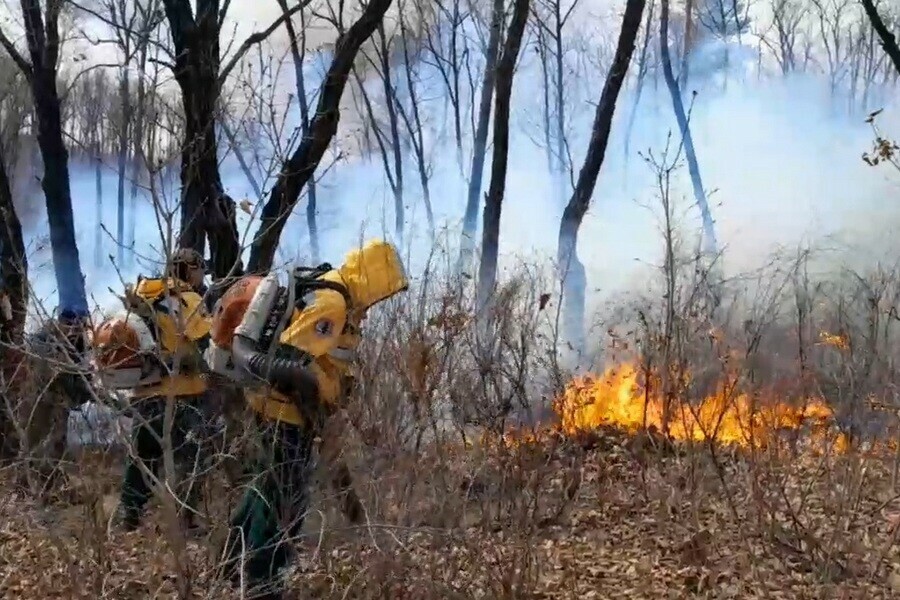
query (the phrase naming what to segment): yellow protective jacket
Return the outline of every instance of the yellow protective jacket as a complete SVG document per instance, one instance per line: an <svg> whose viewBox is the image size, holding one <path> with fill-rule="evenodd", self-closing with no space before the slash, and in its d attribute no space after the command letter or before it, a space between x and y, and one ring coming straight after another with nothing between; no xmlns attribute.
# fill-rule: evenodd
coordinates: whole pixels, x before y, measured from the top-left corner
<svg viewBox="0 0 900 600"><path fill-rule="evenodd" d="M135 398L154 396L194 396L206 392L207 386L201 354L201 345L208 339L211 325L211 317L206 309L203 299L189 284L174 278L141 279L135 287L126 290L126 303L154 326L161 361L170 369L178 368L177 372L164 376L161 382L137 388L132 392Z"/></svg>
<svg viewBox="0 0 900 600"><path fill-rule="evenodd" d="M303 298L303 310L295 310L288 325L279 338L280 343L305 353L312 359L308 368L314 374L318 384L320 401L328 412L343 401L353 377L352 371L360 338L360 324L372 306L408 288L409 282L401 260L392 244L379 240L373 240L348 254L342 267L327 272L318 278L344 286L347 296L334 289L316 289ZM281 394L271 388L259 391L253 390L247 392L249 405L266 419L302 426L305 422L295 405Z"/></svg>

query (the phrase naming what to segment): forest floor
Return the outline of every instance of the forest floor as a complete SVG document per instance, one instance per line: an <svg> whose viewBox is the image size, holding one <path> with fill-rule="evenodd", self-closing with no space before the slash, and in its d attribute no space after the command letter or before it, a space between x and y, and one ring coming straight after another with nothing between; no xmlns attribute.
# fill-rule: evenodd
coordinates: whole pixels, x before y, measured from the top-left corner
<svg viewBox="0 0 900 600"><path fill-rule="evenodd" d="M422 598L509 598L709 598L874 599L900 596L900 547L896 543L900 519L900 496L892 485L893 458L848 453L830 457L802 451L791 456L655 443L654 438L606 431L585 440L546 440L517 444L492 451L477 450L479 469L468 458L445 461L460 473L468 494L454 509L464 516L449 526L424 517L461 488L455 483L422 500L424 512L402 517L399 507L373 506L368 524L353 528L319 503L306 526L310 534L290 575L293 598ZM115 504L118 470L109 460L81 458L93 465L67 500L43 508L10 490L0 503L0 590L5 598L175 598L174 557L155 509L142 529L126 534L107 527L107 518ZM185 572L190 571L193 598L236 598L240 595L215 578L211 569L215 532L190 538Z"/></svg>

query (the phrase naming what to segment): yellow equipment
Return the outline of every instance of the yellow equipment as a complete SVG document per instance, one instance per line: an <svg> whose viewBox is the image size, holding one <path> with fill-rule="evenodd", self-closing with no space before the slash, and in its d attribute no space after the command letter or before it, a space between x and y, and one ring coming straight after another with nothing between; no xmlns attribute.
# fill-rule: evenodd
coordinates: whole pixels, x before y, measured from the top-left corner
<svg viewBox="0 0 900 600"><path fill-rule="evenodd" d="M143 396L173 394L177 396L201 394L207 387L201 375L197 343L209 334L211 323L200 296L185 282L173 278L161 279L139 278L137 286L127 286L123 300L124 308L103 320L93 332L94 362L103 383L107 388L134 391L137 397Z"/></svg>
<svg viewBox="0 0 900 600"><path fill-rule="evenodd" d="M236 283L222 298L214 311L211 343L206 355L210 369L251 387L247 394L249 405L267 419L301 425L310 419L310 414L323 406L334 406L346 394L359 340L359 326L372 306L407 289L409 282L402 262L395 248L387 241L373 240L347 254L343 265L336 269L327 263L315 268L298 268L293 271L287 286L280 286L275 273L265 277L249 276Z"/></svg>

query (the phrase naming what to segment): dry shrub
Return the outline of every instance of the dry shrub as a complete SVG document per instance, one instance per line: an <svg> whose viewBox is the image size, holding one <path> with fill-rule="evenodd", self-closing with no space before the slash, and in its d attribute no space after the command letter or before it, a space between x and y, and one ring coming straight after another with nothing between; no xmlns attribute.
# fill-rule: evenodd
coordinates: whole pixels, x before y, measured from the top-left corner
<svg viewBox="0 0 900 600"><path fill-rule="evenodd" d="M486 312L477 315L469 287L453 277L435 275L372 313L365 323L356 391L345 411L335 416L323 438L313 501L291 580L297 598L530 598L575 597L746 597L785 594L791 597L888 597L899 508L890 474L895 462L853 450L846 453L812 452L798 432L786 432L783 442L745 449L667 438L662 431L631 435L606 426L578 434L554 431L551 401L571 375L561 367L554 336L556 299L543 298L553 283L539 268L524 266L504 279ZM702 264L684 255L680 269L670 269L672 302L651 289L645 297L633 296L605 321L605 364L626 360L667 377L657 388L676 412L717 390L793 402L818 392L835 404L859 402L863 389L890 403L891 336L884 334L889 303L879 304L877 345L870 342L872 312L863 310L870 296L849 293L847 277L813 284L803 274L803 260L775 261L766 269L738 280L719 282L717 304L710 302ZM151 506L147 525L127 535L107 526L118 491L121 458L102 449L77 456L69 468L74 492L67 501L39 509L27 490L6 494L2 503L5 556L18 558L0 567L0 587L21 597L183 597L184 587L175 583L174 546L164 513ZM229 429L219 433L201 512L208 527L187 540L183 571L194 597L239 597L217 577L223 527L243 488L239 466L252 439L251 416L240 407L238 391L218 381L216 397ZM349 522L331 481L337 464L346 464L365 512L360 523ZM820 330L842 334L852 351L821 342Z"/></svg>

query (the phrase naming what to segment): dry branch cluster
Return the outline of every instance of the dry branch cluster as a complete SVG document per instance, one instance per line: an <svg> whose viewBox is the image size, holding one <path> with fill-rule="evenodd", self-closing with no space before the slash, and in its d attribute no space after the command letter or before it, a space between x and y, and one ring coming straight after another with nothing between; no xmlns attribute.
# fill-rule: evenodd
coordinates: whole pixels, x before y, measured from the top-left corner
<svg viewBox="0 0 900 600"><path fill-rule="evenodd" d="M883 453L814 453L791 441L754 451L667 439L659 433L626 434L611 426L571 435L545 429L554 420L547 406L571 377L556 367L554 331L557 300L544 298L545 280L532 268L505 282L490 320L471 319L475 295L436 280L373 315L363 353L360 383L332 449L349 465L366 513L363 522L349 523L327 485L319 485L291 579L296 598L455 598L684 597L891 598L900 508L893 455ZM116 499L121 457L99 448L66 457L64 489L42 504L15 480L25 465L13 464L3 471L1 587L8 597L134 598L178 596L170 533L160 510L137 532L121 533L108 522ZM705 366L725 377L741 370L744 389L806 363L810 382L855 381L834 400L852 404L883 375L894 347L890 337L869 342L869 287L889 274L824 283L810 313L788 311L811 285L796 276L804 263L794 261L778 276L759 275L756 300L724 294L728 317L717 317L723 340L743 331L760 331L723 353L710 340L707 317L689 299L699 297L690 278L677 279L669 358L673 372ZM181 574L188 574L193 597L239 597L217 578L217 545L228 510L240 493L241 474L227 471L222 453L200 506L207 528L188 539ZM665 302L638 299L619 311L637 324L627 356L638 361L658 361L665 347ZM710 388L673 385L669 394L674 405L692 404ZM823 345L818 337L801 337L826 323L843 336L845 346ZM620 317L606 359L621 360L627 322ZM799 336L808 351L805 361L786 358ZM884 296L876 314L890 310L894 299ZM240 433L232 437L231 451L241 454ZM867 363L874 381L861 376ZM802 327L790 320L803 314Z"/></svg>

